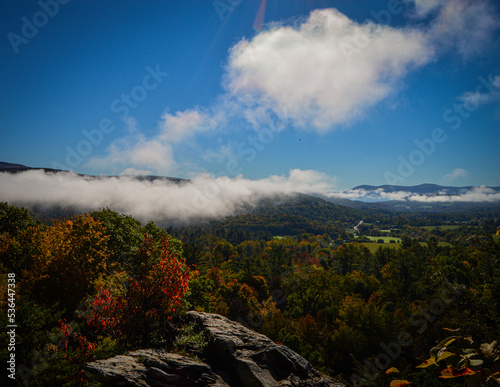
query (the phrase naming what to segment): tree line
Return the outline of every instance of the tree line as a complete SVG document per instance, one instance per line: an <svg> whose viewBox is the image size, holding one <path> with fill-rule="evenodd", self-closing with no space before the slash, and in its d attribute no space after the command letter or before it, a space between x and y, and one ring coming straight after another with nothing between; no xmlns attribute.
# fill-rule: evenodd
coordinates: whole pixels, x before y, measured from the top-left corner
<svg viewBox="0 0 500 387"><path fill-rule="evenodd" d="M381 246L374 253L359 243L339 243L343 220L329 215L331 225L322 229L320 220L304 217L305 204L294 213L263 213L233 218L203 226L164 229L151 222L144 225L130 216L107 209L45 223L34 220L27 210L0 203L0 272L5 283L8 273L15 273L17 288L16 302L17 336L17 379L21 385L97 385L87 379L81 370L85 362L120 354L136 348L161 347L177 351L176 343L186 327L183 318L186 311L195 309L224 315L266 335L298 352L319 369L351 385L403 385L410 382L416 385L462 385L466 381L487 385L498 385L499 359L496 343L500 330L500 245L490 235L477 229L458 228L447 246L438 243L442 235L427 234L419 239L410 232L404 235L399 248ZM7 326L6 302L2 299L0 322ZM6 341L0 348L1 358L8 357ZM299 228L302 217L308 220ZM283 227L276 234L275 225Z"/></svg>

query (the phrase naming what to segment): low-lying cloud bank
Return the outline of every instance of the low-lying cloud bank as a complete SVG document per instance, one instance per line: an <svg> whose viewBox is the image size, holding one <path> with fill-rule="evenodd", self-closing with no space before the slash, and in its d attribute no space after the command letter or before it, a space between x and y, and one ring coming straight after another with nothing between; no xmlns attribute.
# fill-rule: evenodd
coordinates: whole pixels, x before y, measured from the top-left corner
<svg viewBox="0 0 500 387"><path fill-rule="evenodd" d="M410 192L386 192L382 189L371 191L361 189L335 192L336 178L316 171L295 169L290 171L288 176L279 176L275 175L259 180L250 180L239 176L235 178L223 177L216 177L206 174L180 183L163 179L145 180L125 176L111 177L92 177L79 175L69 172L47 173L42 170L32 170L15 174L7 173L0 173L0 200L16 205L29 206L73 208L84 211L98 210L105 207L131 215L142 221L156 221L183 224L204 220L221 218L254 208L265 198L274 198L278 201L299 193L317 195L324 197L369 201L394 200L436 203L441 202L491 202L500 201L500 192L488 187L476 187L457 195L447 195L443 192L432 195L421 195Z"/></svg>
<svg viewBox="0 0 500 387"><path fill-rule="evenodd" d="M469 190L465 190L459 194L450 195L445 192L438 192L432 195L418 194L406 191L386 192L382 188L372 191L361 189L350 190L330 195L335 197L353 200L370 201L388 201L386 200L403 201L423 202L432 203L448 203L471 202L493 202L500 201L500 191L484 186L474 187Z"/></svg>
<svg viewBox="0 0 500 387"><path fill-rule="evenodd" d="M12 204L31 206L74 208L87 211L100 209L105 207L131 215L142 221L166 221L174 223L187 223L201 220L221 218L235 214L242 210L257 206L262 199L275 196L291 196L297 193L311 194L321 192L332 192L335 182L335 178L315 171L294 169L287 177L274 175L261 180L251 180L240 177L232 178L207 175L200 175L191 180L180 183L159 179L151 181L122 176L116 177L89 177L67 172L47 173L41 170L33 170L15 174L0 173L0 201L6 201Z"/></svg>

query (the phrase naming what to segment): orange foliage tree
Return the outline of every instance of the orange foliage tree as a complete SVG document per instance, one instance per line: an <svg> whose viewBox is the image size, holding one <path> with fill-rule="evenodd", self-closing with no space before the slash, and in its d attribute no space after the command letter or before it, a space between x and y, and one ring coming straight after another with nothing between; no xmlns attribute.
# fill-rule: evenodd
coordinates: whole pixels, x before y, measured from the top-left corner
<svg viewBox="0 0 500 387"><path fill-rule="evenodd" d="M92 292L95 280L105 271L109 254L102 224L88 215L84 215L72 220L58 222L49 227L32 227L23 232L30 235L29 240L29 267L23 271L23 279L21 288L39 301L49 304L57 303L69 313L76 309L78 305L86 295ZM28 235L20 235L19 240L24 241Z"/></svg>

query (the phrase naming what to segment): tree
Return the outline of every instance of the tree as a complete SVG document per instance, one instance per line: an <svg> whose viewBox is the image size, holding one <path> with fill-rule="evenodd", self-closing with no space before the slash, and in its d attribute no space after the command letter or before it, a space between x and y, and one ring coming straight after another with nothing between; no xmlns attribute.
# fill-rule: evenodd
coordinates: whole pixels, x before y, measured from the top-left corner
<svg viewBox="0 0 500 387"><path fill-rule="evenodd" d="M22 231L29 227L33 226L37 223L31 218L27 209L23 208L19 208L11 206L4 202L0 202L0 234L4 233L8 233L12 236L16 236Z"/></svg>
<svg viewBox="0 0 500 387"><path fill-rule="evenodd" d="M299 269L287 275L283 281L284 288L287 294L287 309L292 316L297 317L308 315L314 316L320 310L327 308L335 308L339 302L340 296L337 289L334 285L335 281L335 275L320 268L310 268L309 270Z"/></svg>
<svg viewBox="0 0 500 387"><path fill-rule="evenodd" d="M95 280L105 272L109 255L109 251L107 247L107 237L103 235L104 229L101 223L95 220L87 214L71 220L57 222L53 226L45 228L39 226L28 230L31 235L31 264L29 269L24 270L23 274L24 278L20 286L25 292L29 293L38 301L47 304L59 303L61 307L69 313L75 309L85 296L91 293ZM27 235L21 235L21 240Z"/></svg>
<svg viewBox="0 0 500 387"><path fill-rule="evenodd" d="M94 219L101 222L105 229L104 231L104 235L108 236L108 246L111 252L113 260L120 262L126 262L134 252L136 247L140 245L143 239L143 234L144 232L142 224L137 220L129 216L115 212L107 208L97 211L95 211L90 214Z"/></svg>
<svg viewBox="0 0 500 387"><path fill-rule="evenodd" d="M170 327L168 321L188 290L189 273L190 269L185 264L184 260L170 252L168 239L165 237L162 241L160 250L154 248L152 238L148 237L143 240L140 253L144 264L137 273L135 277L130 277L125 285L124 292L113 291L103 285L99 288L97 296L93 299L87 319L89 325L100 331L107 332L120 339L122 343L144 345L151 344L151 341L164 339Z"/></svg>

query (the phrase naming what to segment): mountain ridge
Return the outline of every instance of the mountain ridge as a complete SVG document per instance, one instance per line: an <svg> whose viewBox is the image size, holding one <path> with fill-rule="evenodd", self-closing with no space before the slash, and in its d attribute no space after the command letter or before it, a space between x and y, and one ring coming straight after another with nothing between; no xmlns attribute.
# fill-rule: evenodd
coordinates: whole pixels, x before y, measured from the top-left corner
<svg viewBox="0 0 500 387"><path fill-rule="evenodd" d="M97 179L102 178L128 177L132 177L140 181L146 180L148 181L163 180L167 180L173 182L180 183L189 181L189 179L186 179L174 177L151 175L96 175L82 174L71 171L50 168L40 167L31 167L20 164L16 164L4 162L0 161L0 172L16 173L23 172L31 170L42 170L46 172L55 173L71 173L88 178L93 178Z"/></svg>
<svg viewBox="0 0 500 387"><path fill-rule="evenodd" d="M422 184L410 186L394 185L381 185L377 186L362 184L351 189L352 191L357 190L364 190L370 192L381 190L388 192L409 192L417 194L430 195L442 194L451 195L458 195L479 187L486 187L500 192L500 186L446 186L430 183L422 183ZM167 180L177 182L187 182L191 180L187 179L169 176L147 175L96 175L82 174L70 171L41 167L32 167L21 164L12 163L0 161L0 172L4 172L15 173L30 170L42 170L55 173L61 172L74 173L78 175L93 178L132 177L141 180L146 180L150 181L159 180ZM356 202L355 200L347 199L336 199L345 202Z"/></svg>

